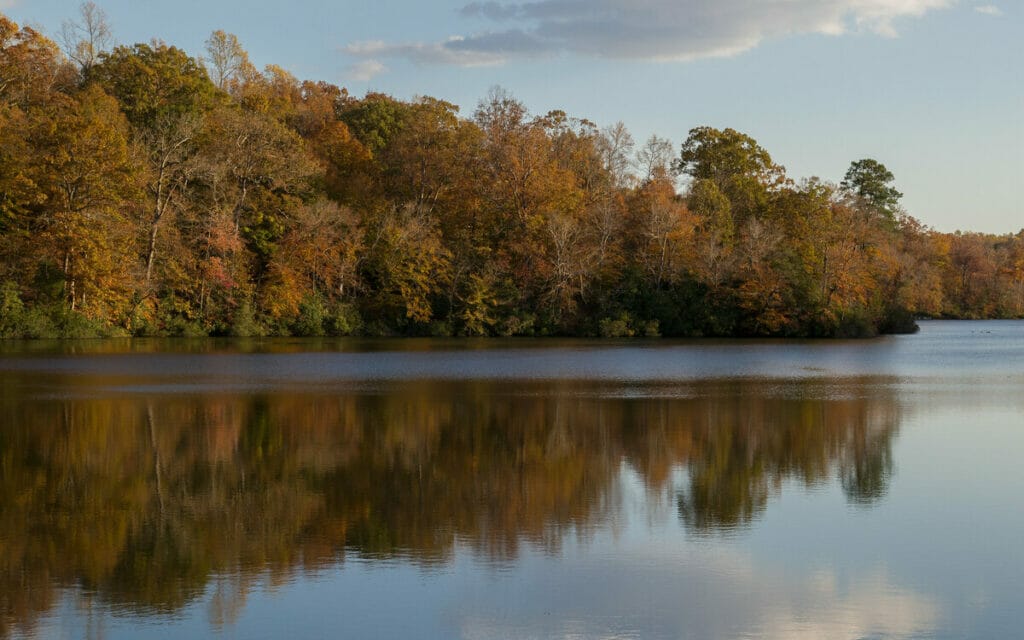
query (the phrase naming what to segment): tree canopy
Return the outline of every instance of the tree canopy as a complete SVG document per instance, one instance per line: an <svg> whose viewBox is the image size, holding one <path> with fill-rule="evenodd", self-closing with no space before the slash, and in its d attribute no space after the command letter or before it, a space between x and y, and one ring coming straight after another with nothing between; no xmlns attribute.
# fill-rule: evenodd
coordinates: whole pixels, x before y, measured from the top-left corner
<svg viewBox="0 0 1024 640"><path fill-rule="evenodd" d="M861 199L868 206L893 222L899 213L899 202L903 195L892 184L895 179L894 175L881 163L873 159L862 159L853 162L846 173L840 186L845 191Z"/></svg>
<svg viewBox="0 0 1024 640"><path fill-rule="evenodd" d="M1024 317L1024 235L938 234L904 213L894 175L876 159L855 160L839 186L819 180L794 180L752 136L729 128L695 127L678 147L655 135L638 148L622 123L604 128L560 110L538 114L498 87L469 111L430 95L407 100L374 92L359 98L330 83L298 79L278 66L256 70L237 36L221 30L210 35L202 60L161 41L114 46L101 11L88 4L65 28L64 51L44 35L0 16L0 282L3 336L336 334L409 335L710 335L849 336L912 329L914 316Z"/></svg>

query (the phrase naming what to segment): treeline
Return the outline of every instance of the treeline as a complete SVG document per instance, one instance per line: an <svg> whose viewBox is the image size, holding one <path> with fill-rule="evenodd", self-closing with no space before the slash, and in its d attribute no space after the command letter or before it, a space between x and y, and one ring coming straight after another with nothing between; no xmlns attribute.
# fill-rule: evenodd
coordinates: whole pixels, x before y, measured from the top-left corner
<svg viewBox="0 0 1024 640"><path fill-rule="evenodd" d="M467 118L452 104L426 96L407 102L377 93L358 98L329 83L298 80L280 67L254 68L235 36L218 31L210 37L202 60L162 42L112 47L102 12L86 3L78 21L65 24L60 45L0 16L0 337L119 335L728 335L851 336L912 329L914 316L1024 317L1024 235L941 234L903 213L890 171L873 159L855 161L840 186L814 179L794 182L756 141L734 129L694 128L678 150L657 136L637 146L621 123L604 129L559 111L536 117L510 95L494 89Z"/></svg>

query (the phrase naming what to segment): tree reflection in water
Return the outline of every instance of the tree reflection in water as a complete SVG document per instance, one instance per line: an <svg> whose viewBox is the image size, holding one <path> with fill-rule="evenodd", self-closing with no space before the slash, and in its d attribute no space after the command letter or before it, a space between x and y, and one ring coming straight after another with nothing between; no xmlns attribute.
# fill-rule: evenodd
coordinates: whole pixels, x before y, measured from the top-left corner
<svg viewBox="0 0 1024 640"><path fill-rule="evenodd" d="M458 544L490 560L513 561L524 543L557 554L566 535L584 535L616 515L623 469L633 469L652 491L676 493L679 515L691 533L713 535L751 525L787 480L814 486L838 481L853 504L870 504L884 497L892 469L891 443L902 417L894 393L874 379L833 382L708 382L627 389L589 383L408 382L370 390L315 394L114 395L100 391L61 401L30 390L32 382L4 380L0 391L0 636L25 628L55 605L61 588L72 587L119 610L147 614L175 612L204 593L212 593L209 616L213 624L231 624L257 580L285 581L296 572L338 565L349 554L427 564L448 562ZM682 471L683 487L672 484Z"/></svg>

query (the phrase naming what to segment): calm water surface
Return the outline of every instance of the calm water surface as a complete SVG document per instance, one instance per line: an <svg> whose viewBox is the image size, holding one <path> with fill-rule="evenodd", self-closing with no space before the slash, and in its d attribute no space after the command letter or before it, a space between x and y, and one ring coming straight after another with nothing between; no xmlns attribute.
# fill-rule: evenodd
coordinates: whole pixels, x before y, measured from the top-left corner
<svg viewBox="0 0 1024 640"><path fill-rule="evenodd" d="M1015 638L1024 632L1024 322L927 322L919 335L853 342L328 341L148 341L0 344L0 637L63 638L302 638Z"/></svg>

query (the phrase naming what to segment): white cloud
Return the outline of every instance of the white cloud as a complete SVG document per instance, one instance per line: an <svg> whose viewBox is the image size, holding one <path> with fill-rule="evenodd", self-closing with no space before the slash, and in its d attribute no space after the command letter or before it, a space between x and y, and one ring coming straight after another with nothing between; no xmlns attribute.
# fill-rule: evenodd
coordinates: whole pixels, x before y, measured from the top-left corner
<svg viewBox="0 0 1024 640"><path fill-rule="evenodd" d="M1003 15L1003 11L997 6L993 5L981 5L979 6L975 6L974 10L979 13L987 15L992 16L998 17Z"/></svg>
<svg viewBox="0 0 1024 640"><path fill-rule="evenodd" d="M381 41L360 42L348 45L343 49L353 56L365 58L398 57L433 64L445 64L468 67L498 64L505 61L505 55L486 51L479 51L471 49L461 49L460 43L465 39L455 36L442 43L412 43L392 44Z"/></svg>
<svg viewBox="0 0 1024 640"><path fill-rule="evenodd" d="M674 61L735 55L751 49L766 40L804 34L840 35L852 32L868 32L891 37L897 35L895 22L902 18L919 17L932 10L949 7L958 0L788 0L779 3L760 0L538 0L531 2L471 2L461 10L462 16L492 22L493 29L436 43L361 43L348 46L345 51L357 57L396 57L423 63L474 66L500 63L515 58L547 56L563 53L609 58Z"/></svg>
<svg viewBox="0 0 1024 640"><path fill-rule="evenodd" d="M361 82L366 82L370 80L374 77L388 70L386 66L378 60L374 59L364 59L349 65L346 69L346 73L348 78L354 81Z"/></svg>
<svg viewBox="0 0 1024 640"><path fill-rule="evenodd" d="M670 563L658 554L630 547L629 562L610 561L606 568L581 567L578 573L563 570L534 582L541 586L513 602L504 601L490 605L475 594L477 606L457 621L461 637L486 639L517 637L565 638L658 636L673 637L756 637L768 640L854 640L871 637L906 639L930 636L941 623L943 610L935 597L897 585L882 567L841 575L825 567L810 574L792 570L782 572L748 557L712 547L700 549L700 554L685 550ZM620 634L607 626L616 620L637 625ZM572 616L572 612L600 610L600 617ZM569 614L551 615L552 605ZM594 583L606 585L595 593Z"/></svg>
<svg viewBox="0 0 1024 640"><path fill-rule="evenodd" d="M13 8L18 2L18 0L0 0L0 10Z"/></svg>

